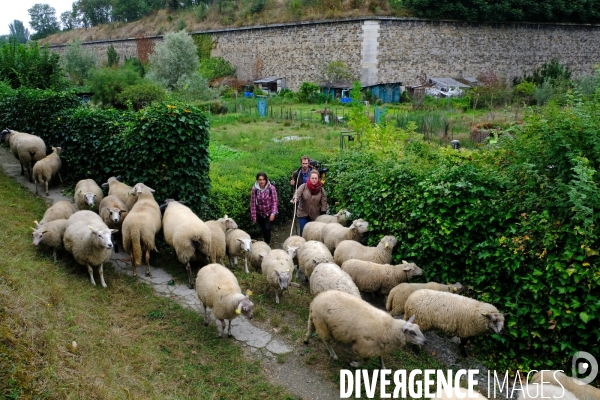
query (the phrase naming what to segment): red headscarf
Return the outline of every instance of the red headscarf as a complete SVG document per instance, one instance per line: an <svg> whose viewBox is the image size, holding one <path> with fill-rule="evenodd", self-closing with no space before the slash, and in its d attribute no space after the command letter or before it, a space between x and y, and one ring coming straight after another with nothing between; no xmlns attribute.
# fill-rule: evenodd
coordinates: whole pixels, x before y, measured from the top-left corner
<svg viewBox="0 0 600 400"><path fill-rule="evenodd" d="M322 184L320 180L318 180L316 185L313 185L310 180L310 177L306 184L306 186L310 191L312 195L317 195L320 191L322 187Z"/></svg>

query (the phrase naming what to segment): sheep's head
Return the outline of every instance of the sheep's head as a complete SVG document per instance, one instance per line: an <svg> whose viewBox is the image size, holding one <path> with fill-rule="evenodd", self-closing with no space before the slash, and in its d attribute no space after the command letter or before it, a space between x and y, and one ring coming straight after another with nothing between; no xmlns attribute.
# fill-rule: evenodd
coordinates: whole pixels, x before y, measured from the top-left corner
<svg viewBox="0 0 600 400"><path fill-rule="evenodd" d="M486 312L481 314L486 318L487 318L488 324L488 329L489 329L498 334L502 331L504 323L504 316L502 313L496 312Z"/></svg>
<svg viewBox="0 0 600 400"><path fill-rule="evenodd" d="M149 187L142 183L138 183L131 189L130 194L139 197L140 195L143 191L147 191L151 193L155 192L155 190Z"/></svg>
<svg viewBox="0 0 600 400"><path fill-rule="evenodd" d="M250 252L252 241L251 239L247 238L237 238L237 239L240 243L240 248L245 252Z"/></svg>
<svg viewBox="0 0 600 400"><path fill-rule="evenodd" d="M369 231L369 224L368 222L363 220L364 219L360 219L353 221L353 222L350 228L353 229L357 229L355 230L359 233L364 233Z"/></svg>
<svg viewBox="0 0 600 400"><path fill-rule="evenodd" d="M275 270L278 279L278 283L281 291L287 290L290 279L289 269L285 270L287 271L282 272Z"/></svg>
<svg viewBox="0 0 600 400"><path fill-rule="evenodd" d="M122 215L127 213L127 211L122 209L108 207L110 208L107 208L109 215L109 220L114 223L117 224L121 219Z"/></svg>
<svg viewBox="0 0 600 400"><path fill-rule="evenodd" d="M346 210L347 209L341 209L343 210L339 210L335 215L336 216L339 223L343 225L348 220L351 218L351 213Z"/></svg>
<svg viewBox="0 0 600 400"><path fill-rule="evenodd" d="M245 315L248 319L252 319L253 317L253 309L254 305L250 300L249 296L252 294L250 290L248 290L245 297L240 301L236 310L236 314L241 315L241 314Z"/></svg>
<svg viewBox="0 0 600 400"><path fill-rule="evenodd" d="M288 245L286 250L288 255L292 258L293 258L296 256L297 252L297 250L299 246L290 246Z"/></svg>
<svg viewBox="0 0 600 400"><path fill-rule="evenodd" d="M449 285L448 285L450 293L457 293L455 294L461 293L464 289L463 285L459 282L456 282L456 283Z"/></svg>
<svg viewBox="0 0 600 400"><path fill-rule="evenodd" d="M10 135L11 131L7 128L0 132L0 142L3 141L8 140L7 136L5 135Z"/></svg>
<svg viewBox="0 0 600 400"><path fill-rule="evenodd" d="M33 229L32 236L32 241L33 245L39 245L43 238L43 235L49 231L43 229L37 228L31 228Z"/></svg>
<svg viewBox="0 0 600 400"><path fill-rule="evenodd" d="M226 214L222 220L224 220L226 230L231 229L237 229L238 227L237 223L231 218L229 218Z"/></svg>
<svg viewBox="0 0 600 400"><path fill-rule="evenodd" d="M407 342L419 345L425 345L427 341L417 324L413 323L416 316L412 315L409 320L405 322L402 328L403 333Z"/></svg>
<svg viewBox="0 0 600 400"><path fill-rule="evenodd" d="M396 237L392 236L386 236L381 239L381 240L378 246L383 246L384 249L391 252L396 245L397 245L397 241Z"/></svg>
<svg viewBox="0 0 600 400"><path fill-rule="evenodd" d="M419 276L423 273L422 269L415 264L413 263L404 263L397 266L402 269L405 274L406 274L407 280L407 281L411 279L414 276Z"/></svg>
<svg viewBox="0 0 600 400"><path fill-rule="evenodd" d="M95 204L95 198L97 197L96 194L95 194L91 192L85 192L87 193L83 193L84 200L86 204L87 204L89 208L94 208Z"/></svg>
<svg viewBox="0 0 600 400"><path fill-rule="evenodd" d="M96 228L90 225L88 226L95 238L96 242L99 246L107 249L111 249L113 247L111 234L119 231L115 229L102 229Z"/></svg>

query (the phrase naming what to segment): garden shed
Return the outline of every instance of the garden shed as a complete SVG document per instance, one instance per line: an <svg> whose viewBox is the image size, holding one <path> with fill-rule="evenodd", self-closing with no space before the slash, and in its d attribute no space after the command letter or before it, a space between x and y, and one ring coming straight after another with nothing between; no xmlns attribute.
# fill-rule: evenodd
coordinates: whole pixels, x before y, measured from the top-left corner
<svg viewBox="0 0 600 400"><path fill-rule="evenodd" d="M405 89L401 82L396 82L392 83L381 83L374 85L366 86L362 88L370 93L373 100L380 99L385 103L399 103L401 98L401 94Z"/></svg>
<svg viewBox="0 0 600 400"><path fill-rule="evenodd" d="M342 99L350 99L350 91L352 88L352 82L330 82L332 83L322 84L321 87L322 92L329 98L333 100L338 97L343 103Z"/></svg>
<svg viewBox="0 0 600 400"><path fill-rule="evenodd" d="M270 94L277 94L282 89L286 88L286 76L273 76L269 77L263 78L256 80L252 83L263 91Z"/></svg>

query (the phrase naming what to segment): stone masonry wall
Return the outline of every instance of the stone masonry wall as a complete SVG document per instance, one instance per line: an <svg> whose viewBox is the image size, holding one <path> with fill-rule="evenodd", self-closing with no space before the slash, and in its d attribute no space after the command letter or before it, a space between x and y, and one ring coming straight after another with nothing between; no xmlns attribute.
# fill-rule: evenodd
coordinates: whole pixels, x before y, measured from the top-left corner
<svg viewBox="0 0 600 400"><path fill-rule="evenodd" d="M237 69L239 79L248 80L271 76L285 76L289 88L296 91L304 81L318 82L323 67L332 61L343 61L354 75L359 80L368 69L369 82L375 79L378 83L401 82L405 85L418 84L417 75L424 73L429 77L476 77L484 72L493 71L508 80L527 73L554 58L570 67L575 75L592 73L594 65L600 62L600 26L557 24L484 24L380 17L336 21L314 22L195 32L199 34L211 34L213 38L212 56L220 56L231 62ZM85 46L94 50L102 62L106 62L106 50L112 43L123 62L124 57L138 56L135 38L85 43ZM63 53L65 46L51 46L52 50ZM379 43L366 45L366 40L373 41L374 36ZM159 42L163 38L155 37L152 41ZM364 33L377 31L377 35Z"/></svg>

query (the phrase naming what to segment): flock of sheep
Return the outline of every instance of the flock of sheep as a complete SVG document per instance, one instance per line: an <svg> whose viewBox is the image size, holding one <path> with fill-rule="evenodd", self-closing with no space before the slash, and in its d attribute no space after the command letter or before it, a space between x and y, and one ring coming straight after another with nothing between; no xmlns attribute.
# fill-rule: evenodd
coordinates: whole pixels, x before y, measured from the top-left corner
<svg viewBox="0 0 600 400"><path fill-rule="evenodd" d="M238 259L243 258L245 271L249 273L248 265L264 275L278 303L289 286L300 286L293 280L308 281L311 293L315 296L310 305L305 344L315 331L324 342L332 358L338 360L332 345L333 341L349 344L360 359L350 364L356 368L369 358L378 357L384 369L383 356L409 343L424 345L426 340L422 332L435 329L460 337L462 354L469 338L491 332L500 333L504 324L504 316L493 305L460 295L462 284L408 283L413 276L422 275L422 270L413 263L390 264L397 241L394 236L384 236L376 247L363 246L359 241L370 225L361 219L354 220L348 227L344 226L350 215L343 210L334 216L323 215L306 225L302 236L290 236L280 249L272 249L265 242L254 240L227 216L214 221L203 221L181 202L169 200L160 206L151 194L155 191L141 182L131 187L112 177L101 186L108 187L108 195L104 196L101 187L91 179L81 180L75 187L74 201L79 211L68 201L59 201L49 208L33 230L33 244L45 246L53 250L55 259L57 250L63 249L72 254L76 262L87 267L91 283L95 285L93 267L98 267L101 286L106 287L103 275L103 264L109 260L113 247L112 235L120 233L124 249L129 253L134 277L145 255L146 275L150 275L150 251L155 249L155 236L162 228L166 242L174 249L178 259L187 268L189 288L194 288L205 309L210 308L221 323L221 336L225 337L225 320L229 321L227 332L231 337L231 320L242 314L251 319L254 313L249 291L243 293L235 276L223 263L227 255L230 268L237 267ZM30 134L4 130L0 139L9 143L11 150L31 176L36 176L36 169L46 171L36 183L47 182L60 171L59 149L45 157L45 146L37 148ZM387 294L385 305L387 313L363 300L360 292ZM199 261L202 267L194 278L190 263L193 259ZM205 326L209 319L205 313Z"/></svg>

